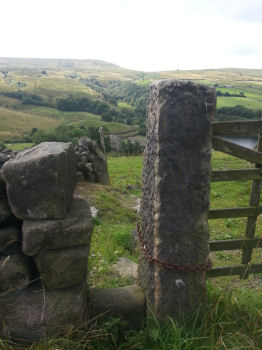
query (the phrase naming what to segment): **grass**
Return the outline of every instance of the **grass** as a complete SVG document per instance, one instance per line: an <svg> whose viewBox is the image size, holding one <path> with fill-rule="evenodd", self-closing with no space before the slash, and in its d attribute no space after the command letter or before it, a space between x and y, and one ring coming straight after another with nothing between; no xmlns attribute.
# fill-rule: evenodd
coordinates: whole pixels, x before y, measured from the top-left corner
<svg viewBox="0 0 262 350"><path fill-rule="evenodd" d="M100 211L93 234L92 245L89 264L89 282L92 286L101 287L105 287L115 285L115 279L110 274L110 266L121 256L126 256L136 261L137 253L136 242L130 234L138 220L138 216L133 208L140 193L142 163L141 156L135 156L133 157L112 157L108 159L108 163L111 181L111 186L105 186L94 184L81 183L78 189L79 194L85 196L87 192L90 200ZM120 280L119 286L122 286L124 281ZM130 279L129 284L134 283Z"/></svg>
<svg viewBox="0 0 262 350"><path fill-rule="evenodd" d="M253 293L246 293L240 292L237 297L231 293L224 293L216 287L208 285L208 302L206 306L200 307L190 315L184 315L175 321L170 319L162 325L152 316L148 317L146 325L140 331L130 329L126 323L117 319L98 319L91 321L82 328L69 330L62 336L55 338L47 338L38 343L30 345L25 343L18 345L10 341L0 341L0 350L26 349L33 350L82 350L86 349L95 350L187 350L237 350L246 349L260 350L262 345L261 332L262 321L261 314L261 293L255 297Z"/></svg>
<svg viewBox="0 0 262 350"><path fill-rule="evenodd" d="M217 97L217 108L226 107L233 107L231 106L241 105L247 108L252 109L262 109L262 100L256 100L251 98L231 97Z"/></svg>
<svg viewBox="0 0 262 350"><path fill-rule="evenodd" d="M117 103L118 107L123 108L127 108L132 109L132 106L128 103L121 101L123 102L120 101Z"/></svg>
<svg viewBox="0 0 262 350"><path fill-rule="evenodd" d="M83 125L87 128L91 126L95 127L100 126L105 126L111 131L109 132L118 133L122 133L130 131L137 127L135 126L137 125L129 125L113 122L109 122L101 121L101 117L96 115L95 114L96 118L92 120L89 116L91 115L91 113L79 112L74 114L75 118L75 120L67 124L69 124L77 126L78 125ZM80 115L83 119L79 122L79 117Z"/></svg>
<svg viewBox="0 0 262 350"><path fill-rule="evenodd" d="M23 150L27 148L31 148L33 145L33 143L12 143L14 144L9 144L5 145L8 146L6 147L14 151L19 151Z"/></svg>
<svg viewBox="0 0 262 350"><path fill-rule="evenodd" d="M63 122L68 125L84 125L86 128L91 127L105 126L112 132L126 132L134 129L135 126L112 122L107 122L101 121L101 116L86 112L63 112L53 108L47 107L23 106L21 111L16 111L0 107L0 121L1 125L0 138L1 136L2 130L17 134L28 133L34 127L44 130L50 130L57 126ZM3 136L0 140L8 137Z"/></svg>

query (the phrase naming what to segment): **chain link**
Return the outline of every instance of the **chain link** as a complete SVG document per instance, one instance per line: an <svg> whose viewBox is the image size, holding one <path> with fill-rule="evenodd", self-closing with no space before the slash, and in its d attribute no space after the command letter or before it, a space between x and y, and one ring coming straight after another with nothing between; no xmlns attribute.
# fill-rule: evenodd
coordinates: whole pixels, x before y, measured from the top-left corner
<svg viewBox="0 0 262 350"><path fill-rule="evenodd" d="M176 264L172 264L153 257L147 248L142 233L140 223L139 221L137 224L137 233L139 240L141 244L141 247L144 253L147 260L156 264L172 270L186 271L184 272L191 271L206 271L211 269L212 268L212 264L209 258L207 263L203 265L187 266L183 266Z"/></svg>

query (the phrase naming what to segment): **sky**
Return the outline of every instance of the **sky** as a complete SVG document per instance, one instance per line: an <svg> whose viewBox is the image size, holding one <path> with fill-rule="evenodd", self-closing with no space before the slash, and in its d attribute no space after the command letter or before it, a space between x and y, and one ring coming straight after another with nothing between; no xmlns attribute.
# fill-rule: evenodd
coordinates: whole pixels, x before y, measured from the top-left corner
<svg viewBox="0 0 262 350"><path fill-rule="evenodd" d="M262 0L0 0L0 57L63 58L90 59L98 59L117 64L125 68L144 71L153 71L222 68L247 68L262 69Z"/></svg>

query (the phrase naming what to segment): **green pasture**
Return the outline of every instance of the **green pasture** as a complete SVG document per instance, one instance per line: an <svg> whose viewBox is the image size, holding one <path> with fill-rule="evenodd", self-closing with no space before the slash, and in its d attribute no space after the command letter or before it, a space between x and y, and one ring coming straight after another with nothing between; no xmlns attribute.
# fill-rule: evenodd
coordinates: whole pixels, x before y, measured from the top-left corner
<svg viewBox="0 0 262 350"><path fill-rule="evenodd" d="M217 99L217 108L228 107L232 107L237 105L241 105L247 108L254 109L262 109L262 98L260 102L260 100L256 100L252 98L246 97L248 98L236 97L223 97L218 96Z"/></svg>
<svg viewBox="0 0 262 350"><path fill-rule="evenodd" d="M110 132L120 133L129 131L134 129L134 125L129 125L118 123L101 121L101 116L86 112L63 112L54 108L33 106L22 106L20 110L16 110L0 107L0 140L10 139L16 137L20 137L31 132L32 128L37 128L46 131L52 130L63 122L67 125L92 127L106 126Z"/></svg>
<svg viewBox="0 0 262 350"><path fill-rule="evenodd" d="M32 128L36 128L44 130L49 130L59 125L59 122L53 118L46 116L33 115L33 114L22 111L14 110L0 107L0 142L8 138L19 137L22 135L29 134Z"/></svg>

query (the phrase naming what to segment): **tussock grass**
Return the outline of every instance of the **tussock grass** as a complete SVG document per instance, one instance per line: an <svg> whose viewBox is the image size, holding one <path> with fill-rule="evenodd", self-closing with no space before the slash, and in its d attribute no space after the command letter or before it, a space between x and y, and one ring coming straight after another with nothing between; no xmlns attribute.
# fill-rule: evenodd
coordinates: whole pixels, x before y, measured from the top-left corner
<svg viewBox="0 0 262 350"><path fill-rule="evenodd" d="M39 343L31 344L12 341L0 341L0 350L26 349L35 350L71 350L75 349L106 350L116 349L121 350L196 350L229 350L248 349L259 350L262 346L262 329L261 308L261 302L253 295L246 295L242 292L237 296L223 292L219 289L208 285L208 304L199 308L193 313L189 315L183 315L177 320L169 319L164 323L160 323L153 314L149 315L143 328L139 331L131 329L126 322L116 319L107 319L99 318L91 321L81 328L66 331L64 335L56 338L44 338Z"/></svg>

